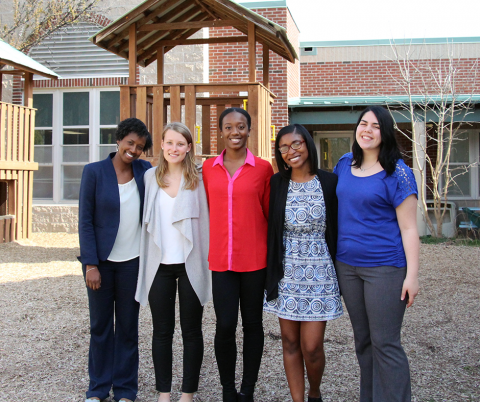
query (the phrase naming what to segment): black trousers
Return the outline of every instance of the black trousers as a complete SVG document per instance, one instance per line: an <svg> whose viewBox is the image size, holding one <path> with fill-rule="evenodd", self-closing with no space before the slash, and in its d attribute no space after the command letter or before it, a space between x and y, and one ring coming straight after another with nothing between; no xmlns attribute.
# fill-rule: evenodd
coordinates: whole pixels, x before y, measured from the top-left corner
<svg viewBox="0 0 480 402"><path fill-rule="evenodd" d="M236 401L235 371L237 352L235 336L238 318L238 312L240 307L244 337L243 342L243 377L240 392L249 395L253 395L255 386L258 376L264 344L264 336L262 316L266 268L251 272L212 272L213 299L216 316L215 353L220 376L220 380L223 387L223 402Z"/></svg>
<svg viewBox="0 0 480 402"><path fill-rule="evenodd" d="M184 348L183 357L183 375L182 392L193 393L198 390L199 377L203 358L204 346L203 342L202 323L203 307L189 281L185 268L185 264L177 264L167 265L161 264L156 275L149 293L149 303L152 315L153 325L152 352L156 381L156 389L160 392L170 392L172 381L172 343L175 326L175 302L178 282L178 289L180 309L180 323Z"/></svg>

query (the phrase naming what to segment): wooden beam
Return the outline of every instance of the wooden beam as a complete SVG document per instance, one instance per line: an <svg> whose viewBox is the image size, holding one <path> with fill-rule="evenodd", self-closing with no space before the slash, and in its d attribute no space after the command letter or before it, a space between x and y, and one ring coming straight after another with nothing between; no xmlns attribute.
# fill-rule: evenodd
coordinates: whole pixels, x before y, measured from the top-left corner
<svg viewBox="0 0 480 402"><path fill-rule="evenodd" d="M246 24L238 20L217 20L215 21L207 21L189 22L167 23L158 23L146 24L139 27L139 31L162 31L175 30L196 29L208 27L232 27L236 25L244 25Z"/></svg>
<svg viewBox="0 0 480 402"><path fill-rule="evenodd" d="M0 161L0 169L3 170L38 170L38 163L36 162L25 162L13 161L9 160L11 161Z"/></svg>
<svg viewBox="0 0 480 402"><path fill-rule="evenodd" d="M137 54L137 46L136 39L137 41L136 32L137 34L136 28L136 24L132 24L129 28L128 50L129 54L128 53L129 59L129 78L128 82L130 86L136 84L136 76Z"/></svg>
<svg viewBox="0 0 480 402"><path fill-rule="evenodd" d="M180 90L180 86L178 85L172 85L171 87L170 98L170 112L171 122L181 122L181 107Z"/></svg>
<svg viewBox="0 0 480 402"><path fill-rule="evenodd" d="M102 31L94 37L94 43L98 43L114 32L118 29L129 23L133 20L140 15L144 15L144 14L151 6L156 4L159 0L150 0L141 4L135 9L131 11L120 19Z"/></svg>
<svg viewBox="0 0 480 402"><path fill-rule="evenodd" d="M20 70L27 72L30 72L47 78L54 79L58 79L58 76L53 75L39 71L35 69L27 67L21 64L16 63L11 61L8 61L8 65Z"/></svg>
<svg viewBox="0 0 480 402"><path fill-rule="evenodd" d="M263 45L263 85L268 89L270 89L269 74L269 49L268 45L264 44Z"/></svg>
<svg viewBox="0 0 480 402"><path fill-rule="evenodd" d="M259 101L259 87L254 85L250 85L248 92L248 99L247 110L251 117L251 129L250 136L248 142L248 147L255 156L259 156L259 135L261 135L260 124L261 120L259 115L259 109L258 105Z"/></svg>
<svg viewBox="0 0 480 402"><path fill-rule="evenodd" d="M217 154L219 155L225 148L225 142L223 138L223 136L220 129L217 123L216 127L217 133ZM225 105L217 105L216 108L217 118L217 122L219 121L218 119L225 109Z"/></svg>
<svg viewBox="0 0 480 402"><path fill-rule="evenodd" d="M22 75L26 72L24 71L23 71L15 69L16 70L0 70L0 75Z"/></svg>
<svg viewBox="0 0 480 402"><path fill-rule="evenodd" d="M171 40L162 40L158 42L161 46L167 46L190 45L208 44L227 43L233 43L248 42L248 37L244 36L237 36L233 37L225 37L203 38L193 39Z"/></svg>
<svg viewBox="0 0 480 402"><path fill-rule="evenodd" d="M164 84L164 52L165 48L163 46L159 46L157 50L157 84Z"/></svg>
<svg viewBox="0 0 480 402"><path fill-rule="evenodd" d="M29 72L27 72L26 74L25 72L24 87L24 106L26 106L30 108L33 107L33 74Z"/></svg>
<svg viewBox="0 0 480 402"><path fill-rule="evenodd" d="M143 87L139 87L137 88L136 109L136 117L144 123L147 124L147 99L146 88L144 85Z"/></svg>
<svg viewBox="0 0 480 402"><path fill-rule="evenodd" d="M248 45L249 67L249 82L256 82L256 49L255 28L255 24L252 22L248 22Z"/></svg>
<svg viewBox="0 0 480 402"><path fill-rule="evenodd" d="M195 4L201 8L205 13L214 19L217 19L217 16L210 11L208 7L204 6L199 0L193 0Z"/></svg>
<svg viewBox="0 0 480 402"><path fill-rule="evenodd" d="M196 94L194 85L186 85L185 88L185 124L189 129L194 139L196 138L195 128L196 122Z"/></svg>
<svg viewBox="0 0 480 402"><path fill-rule="evenodd" d="M121 86L120 89L120 120L122 121L130 117L130 108L131 110L130 101L130 87L126 86Z"/></svg>
<svg viewBox="0 0 480 402"><path fill-rule="evenodd" d="M163 87L155 87L153 90L153 131L152 135L153 139L153 156L156 157L160 154L161 150L161 143L165 117L164 112L164 98Z"/></svg>
<svg viewBox="0 0 480 402"><path fill-rule="evenodd" d="M158 15L163 13L177 3L177 0L170 0L157 7L154 11L137 21L137 26L141 26L151 21L159 20ZM107 50L111 50L115 45L128 36L128 32L129 30L128 25L115 35L115 37L110 40L107 45ZM101 40L96 40L97 45L103 39L99 39ZM139 35L137 39L141 39L141 35Z"/></svg>
<svg viewBox="0 0 480 402"><path fill-rule="evenodd" d="M211 137L210 123L211 125L210 116L210 105L203 105L202 108L202 154L209 155L211 151L211 147L210 144L211 140L210 135Z"/></svg>

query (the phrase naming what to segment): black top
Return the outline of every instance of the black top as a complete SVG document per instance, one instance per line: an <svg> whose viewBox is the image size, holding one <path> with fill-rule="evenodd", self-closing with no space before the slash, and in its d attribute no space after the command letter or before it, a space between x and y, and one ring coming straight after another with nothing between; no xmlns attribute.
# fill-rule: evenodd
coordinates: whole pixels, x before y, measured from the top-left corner
<svg viewBox="0 0 480 402"><path fill-rule="evenodd" d="M283 266L284 251L283 246L283 236L285 217L285 212L289 182L278 173L273 175L270 182L271 186L268 228L268 238L267 267L266 288L267 302L278 297L278 282L284 277ZM337 215L338 205L336 193L336 188L338 177L334 174L318 169L317 174L321 184L324 196L326 211L326 226L325 237L328 249L333 262L335 261L337 238Z"/></svg>

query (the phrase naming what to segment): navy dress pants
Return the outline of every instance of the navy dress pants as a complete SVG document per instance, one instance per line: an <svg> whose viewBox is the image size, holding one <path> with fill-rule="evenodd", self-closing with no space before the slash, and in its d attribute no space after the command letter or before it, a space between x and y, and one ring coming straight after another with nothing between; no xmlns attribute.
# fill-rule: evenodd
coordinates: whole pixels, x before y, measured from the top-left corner
<svg viewBox="0 0 480 402"><path fill-rule="evenodd" d="M139 265L139 257L131 260L122 262L101 261L98 266L101 277L101 288L95 291L87 287L90 315L90 343L88 368L90 381L86 398L97 397L102 400L108 397L111 388L116 399L127 398L133 401L136 397L138 389L138 366L139 362L138 345L138 329L139 303L135 301L135 297ZM83 268L85 276L85 264Z"/></svg>
<svg viewBox="0 0 480 402"><path fill-rule="evenodd" d="M266 268L250 272L235 272L231 271L219 272L212 272L213 299L216 316L216 330L214 344L216 358L223 390L223 402L236 402L237 396L235 381L235 370L237 354L236 341L236 332L239 307L241 312L243 332L243 377L240 392L246 395L253 395L257 379L264 347L263 314L263 303Z"/></svg>
<svg viewBox="0 0 480 402"><path fill-rule="evenodd" d="M335 264L340 288L353 326L356 353L360 368L360 402L411 402L411 388L409 366L408 360L401 343L401 329L407 300L400 301L403 284L406 274L406 268L399 268L391 266L367 267L359 267L348 265L337 260Z"/></svg>

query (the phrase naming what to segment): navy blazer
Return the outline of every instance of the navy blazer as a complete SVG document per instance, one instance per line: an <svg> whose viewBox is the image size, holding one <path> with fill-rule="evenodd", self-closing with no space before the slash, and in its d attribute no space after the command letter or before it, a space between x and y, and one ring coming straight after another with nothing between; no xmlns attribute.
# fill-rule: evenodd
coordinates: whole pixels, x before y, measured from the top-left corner
<svg viewBox="0 0 480 402"><path fill-rule="evenodd" d="M105 160L88 164L84 168L81 182L79 200L79 231L80 251L81 255L79 259L84 265L98 265L99 261L106 261L113 247L118 231L120 220L120 200L117 177L112 160L116 153L112 152ZM132 162L133 172L140 196L140 221L142 217L145 189L144 184L144 174L151 166L150 162L138 159Z"/></svg>

